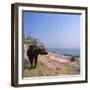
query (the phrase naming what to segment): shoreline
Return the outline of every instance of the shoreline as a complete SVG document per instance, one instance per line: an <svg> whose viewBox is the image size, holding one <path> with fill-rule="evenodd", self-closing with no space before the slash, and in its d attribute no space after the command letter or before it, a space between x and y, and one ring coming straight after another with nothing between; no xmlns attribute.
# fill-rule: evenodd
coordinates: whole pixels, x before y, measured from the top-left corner
<svg viewBox="0 0 90 90"><path fill-rule="evenodd" d="M49 52L56 53L61 55L70 56L80 57L80 48L47 48L48 53Z"/></svg>
<svg viewBox="0 0 90 90"><path fill-rule="evenodd" d="M51 58L56 59L60 60L59 59L61 60L62 58L62 61L68 60L66 61L70 60L73 56L74 57L75 61L80 61L80 57L78 56L79 57L70 55L63 55L55 53L49 52L48 53L49 58L51 55Z"/></svg>
<svg viewBox="0 0 90 90"><path fill-rule="evenodd" d="M48 51L48 54L55 54L59 56L62 56L69 57L73 56L77 58L81 56L77 55L76 57L76 55L64 54L60 54L56 52L54 52Z"/></svg>

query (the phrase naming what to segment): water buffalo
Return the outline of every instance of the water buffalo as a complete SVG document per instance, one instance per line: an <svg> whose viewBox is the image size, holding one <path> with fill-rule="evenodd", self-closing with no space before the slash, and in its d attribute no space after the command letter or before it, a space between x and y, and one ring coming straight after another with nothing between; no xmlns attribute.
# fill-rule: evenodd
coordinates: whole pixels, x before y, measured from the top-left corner
<svg viewBox="0 0 90 90"><path fill-rule="evenodd" d="M27 55L29 59L31 66L31 68L35 68L36 68L37 64L38 55L40 54L41 55L47 55L47 52L45 48L43 47L37 47L37 45L30 45L27 51ZM33 63L34 63L34 67L33 67ZM34 61L34 60L35 60L36 61Z"/></svg>

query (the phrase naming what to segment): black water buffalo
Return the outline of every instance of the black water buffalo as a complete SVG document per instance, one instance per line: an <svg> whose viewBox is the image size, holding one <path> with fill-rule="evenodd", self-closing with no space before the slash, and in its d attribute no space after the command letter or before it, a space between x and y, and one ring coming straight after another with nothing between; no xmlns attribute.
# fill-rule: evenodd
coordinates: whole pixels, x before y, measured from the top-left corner
<svg viewBox="0 0 90 90"><path fill-rule="evenodd" d="M47 55L47 52L45 48L43 47L37 47L37 45L30 45L27 51L27 55L29 59L31 66L31 68L35 68L36 68L37 64L38 55L40 54L41 55ZM33 63L34 63L34 67L33 67ZM34 60L35 60L36 61L34 61Z"/></svg>

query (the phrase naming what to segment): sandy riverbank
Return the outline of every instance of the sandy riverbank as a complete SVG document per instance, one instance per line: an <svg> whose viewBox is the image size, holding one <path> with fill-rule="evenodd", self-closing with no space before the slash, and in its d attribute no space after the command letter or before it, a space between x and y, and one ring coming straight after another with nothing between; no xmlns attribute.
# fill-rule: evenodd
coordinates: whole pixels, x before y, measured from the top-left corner
<svg viewBox="0 0 90 90"><path fill-rule="evenodd" d="M31 69L30 71L30 65L28 60L25 60L24 71L24 77L33 77L37 76L35 77L42 76L53 76L68 75L76 75L80 74L80 65L78 61L78 58L76 58L76 61L72 63L71 61L70 63L70 57L72 56L67 56L57 55L59 54L49 52L48 55L39 55L38 60L38 64L36 69Z"/></svg>

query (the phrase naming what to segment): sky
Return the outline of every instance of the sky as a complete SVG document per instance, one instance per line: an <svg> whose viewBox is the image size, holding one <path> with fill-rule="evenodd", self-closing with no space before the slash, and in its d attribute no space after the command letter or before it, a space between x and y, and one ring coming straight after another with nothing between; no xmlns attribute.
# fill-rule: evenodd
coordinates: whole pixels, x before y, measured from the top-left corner
<svg viewBox="0 0 90 90"><path fill-rule="evenodd" d="M23 16L24 34L26 35L30 35L35 38L39 39L44 44L46 48L80 48L80 15L72 14L65 14L49 13L44 13L46 12L42 13L38 12L27 11L23 11Z"/></svg>

